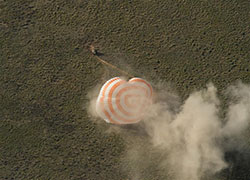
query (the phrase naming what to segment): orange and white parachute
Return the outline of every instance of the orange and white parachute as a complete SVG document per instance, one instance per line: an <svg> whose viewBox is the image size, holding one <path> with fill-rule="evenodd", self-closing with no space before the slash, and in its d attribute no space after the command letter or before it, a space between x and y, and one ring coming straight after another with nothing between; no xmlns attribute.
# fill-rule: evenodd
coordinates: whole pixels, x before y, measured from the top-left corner
<svg viewBox="0 0 250 180"><path fill-rule="evenodd" d="M140 78L131 78L128 82L118 77L116 77L107 81L102 87L99 94L98 98L96 102L96 109L99 116L109 123L118 124L130 124L139 122L143 117L146 110L152 102L152 98L153 90L150 84L146 81Z"/></svg>

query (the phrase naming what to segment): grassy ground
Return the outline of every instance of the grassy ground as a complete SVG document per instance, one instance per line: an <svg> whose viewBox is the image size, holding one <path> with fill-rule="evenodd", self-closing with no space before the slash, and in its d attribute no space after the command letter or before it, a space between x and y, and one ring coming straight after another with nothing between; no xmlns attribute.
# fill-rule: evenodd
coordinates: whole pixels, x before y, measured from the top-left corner
<svg viewBox="0 0 250 180"><path fill-rule="evenodd" d="M246 0L205 1L179 0L110 1L58 0L0 0L0 130L0 179L91 179L96 180L103 179L126 179L126 174L120 168L121 164L120 160L126 145L119 135L103 133L107 126L104 122L101 128L91 121L86 109L88 101L87 93L99 83L119 73L111 72L89 54L87 46L92 43L98 47L109 61L138 76L143 77L151 81L159 81L170 82L184 99L192 91L203 87L211 80L218 88L220 93L230 84L239 79L246 83L250 83L250 12L250 2ZM249 168L242 173L238 167L232 175L234 179L250 179Z"/></svg>

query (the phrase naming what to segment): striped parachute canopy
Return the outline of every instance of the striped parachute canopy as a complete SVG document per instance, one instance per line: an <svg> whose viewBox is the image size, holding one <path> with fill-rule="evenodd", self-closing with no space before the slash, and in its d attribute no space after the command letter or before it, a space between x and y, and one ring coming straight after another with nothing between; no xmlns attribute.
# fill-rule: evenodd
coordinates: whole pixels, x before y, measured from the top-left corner
<svg viewBox="0 0 250 180"><path fill-rule="evenodd" d="M118 77L116 77L107 81L102 87L99 94L98 98L96 102L96 109L99 116L109 123L118 124L130 124L139 122L143 117L147 109L152 103L152 95L153 91L151 85L146 81L140 78L131 78L128 82Z"/></svg>

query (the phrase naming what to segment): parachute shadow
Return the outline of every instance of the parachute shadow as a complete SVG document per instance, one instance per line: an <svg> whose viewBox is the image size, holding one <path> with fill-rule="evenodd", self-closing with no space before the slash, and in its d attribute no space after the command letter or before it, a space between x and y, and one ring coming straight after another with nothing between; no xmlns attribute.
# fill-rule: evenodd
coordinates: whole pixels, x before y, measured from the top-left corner
<svg viewBox="0 0 250 180"><path fill-rule="evenodd" d="M121 129L125 131L130 133L131 134L136 136L147 137L150 135L148 133L143 126L144 125L140 122L138 123L134 124L118 125Z"/></svg>

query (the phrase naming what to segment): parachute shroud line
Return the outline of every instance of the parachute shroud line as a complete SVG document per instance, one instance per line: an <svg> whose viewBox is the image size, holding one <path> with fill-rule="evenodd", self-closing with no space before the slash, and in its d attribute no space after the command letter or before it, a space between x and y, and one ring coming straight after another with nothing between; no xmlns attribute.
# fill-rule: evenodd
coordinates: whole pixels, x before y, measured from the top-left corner
<svg viewBox="0 0 250 180"><path fill-rule="evenodd" d="M99 52L94 48L95 47L91 45L90 48L91 53L95 56L97 60L101 62L101 63L110 67L113 69L114 69L123 74L129 77L129 78L133 78L134 76L119 68L110 63L109 63L103 59L101 57L100 59Z"/></svg>

